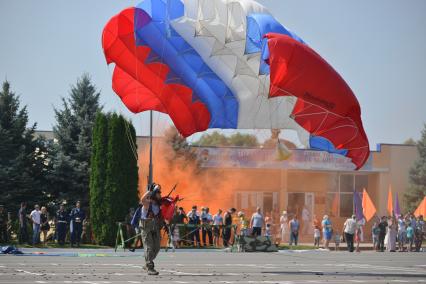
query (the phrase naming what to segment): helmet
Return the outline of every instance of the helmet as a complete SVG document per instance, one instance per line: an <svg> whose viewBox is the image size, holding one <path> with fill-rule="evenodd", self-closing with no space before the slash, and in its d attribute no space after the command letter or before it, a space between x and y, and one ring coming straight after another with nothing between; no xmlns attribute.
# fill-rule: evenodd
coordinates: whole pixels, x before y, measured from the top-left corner
<svg viewBox="0 0 426 284"><path fill-rule="evenodd" d="M151 196L154 197L159 193L161 194L161 185L154 183L152 183L149 187L149 191L151 192Z"/></svg>

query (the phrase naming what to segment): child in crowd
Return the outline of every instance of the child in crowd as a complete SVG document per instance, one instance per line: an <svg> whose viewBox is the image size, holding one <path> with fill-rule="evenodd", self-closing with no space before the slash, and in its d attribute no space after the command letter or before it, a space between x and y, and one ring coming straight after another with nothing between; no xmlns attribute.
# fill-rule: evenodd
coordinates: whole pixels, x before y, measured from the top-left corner
<svg viewBox="0 0 426 284"><path fill-rule="evenodd" d="M272 235L271 229L271 225L272 224L268 223L266 225L265 233L265 237L268 237L266 238L271 239Z"/></svg>
<svg viewBox="0 0 426 284"><path fill-rule="evenodd" d="M409 245L409 251L412 251L414 242L414 230L411 224L412 223L408 223L408 225L406 231L407 242Z"/></svg>
<svg viewBox="0 0 426 284"><path fill-rule="evenodd" d="M340 246L341 238L342 238L340 234L336 233L335 233L334 237L335 243L335 251L338 251Z"/></svg>
<svg viewBox="0 0 426 284"><path fill-rule="evenodd" d="M240 221L240 235L243 236L248 236L248 232L249 222L247 218L245 216L244 212L240 211L237 215Z"/></svg>
<svg viewBox="0 0 426 284"><path fill-rule="evenodd" d="M321 236L319 227L317 226L315 226L314 231L314 247L315 247L319 248L320 244L320 240Z"/></svg>

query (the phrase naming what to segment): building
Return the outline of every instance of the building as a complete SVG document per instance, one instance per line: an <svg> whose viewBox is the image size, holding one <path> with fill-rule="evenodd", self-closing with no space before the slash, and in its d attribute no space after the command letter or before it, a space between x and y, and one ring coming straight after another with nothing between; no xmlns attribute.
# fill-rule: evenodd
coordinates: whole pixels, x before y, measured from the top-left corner
<svg viewBox="0 0 426 284"><path fill-rule="evenodd" d="M216 176L225 170L238 180L238 187L234 189L234 207L250 212L254 211L257 206L261 207L265 214L286 210L289 214L296 214L300 217L304 206L310 213L311 219L315 214L320 221L324 214L328 214L339 232L345 219L353 214L353 191L361 193L365 187L376 207L378 215L387 215L387 198L390 186L394 195L397 193L403 210L403 193L407 189L409 181L409 170L418 156L417 147L408 145L379 144L376 151L372 151L368 161L360 171L355 171L352 163L345 157L320 151L304 150L293 150L290 158L285 161L276 161L276 149L209 148L199 148L199 155L202 160L202 166L208 169L211 176Z"/></svg>

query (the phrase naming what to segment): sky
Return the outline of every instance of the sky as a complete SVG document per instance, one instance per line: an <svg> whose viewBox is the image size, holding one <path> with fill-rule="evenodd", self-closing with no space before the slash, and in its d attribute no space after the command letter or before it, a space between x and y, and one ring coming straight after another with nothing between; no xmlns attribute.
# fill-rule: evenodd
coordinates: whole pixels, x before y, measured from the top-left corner
<svg viewBox="0 0 426 284"><path fill-rule="evenodd" d="M363 123L370 142L370 148L375 149L377 143L401 143L410 138L418 139L426 119L426 93L424 88L426 81L426 0L357 0L323 0L319 1L301 0L261 0L262 4L267 7L278 20L301 37L339 72L355 93L361 105ZM39 130L51 130L55 122L53 107L61 107L61 97L66 97L71 85L85 72L89 73L101 94L101 101L106 111L117 111L132 119L139 135L148 135L148 114L134 115L127 111L111 88L111 71L106 64L101 44L102 30L109 19L124 8L135 5L141 1L117 0L75 0L71 1L57 0L34 1L30 0L0 0L0 81L7 79L16 93L20 95L23 106L27 105L31 123L37 122ZM171 123L164 115L155 115L154 124L157 134ZM261 140L267 138L265 132L255 131Z"/></svg>

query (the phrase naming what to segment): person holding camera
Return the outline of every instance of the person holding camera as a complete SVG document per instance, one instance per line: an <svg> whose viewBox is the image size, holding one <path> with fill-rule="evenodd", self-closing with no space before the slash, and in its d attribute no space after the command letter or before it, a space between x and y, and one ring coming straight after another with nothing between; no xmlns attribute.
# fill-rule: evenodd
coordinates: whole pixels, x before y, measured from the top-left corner
<svg viewBox="0 0 426 284"><path fill-rule="evenodd" d="M154 261L160 250L160 243L161 237L160 232L163 222L161 215L161 185L153 183L148 187L148 191L142 196L140 203L142 205L141 214L140 226L143 244L144 244L144 250L145 264L144 269L147 271L148 275L156 275L160 274L154 269Z"/></svg>

